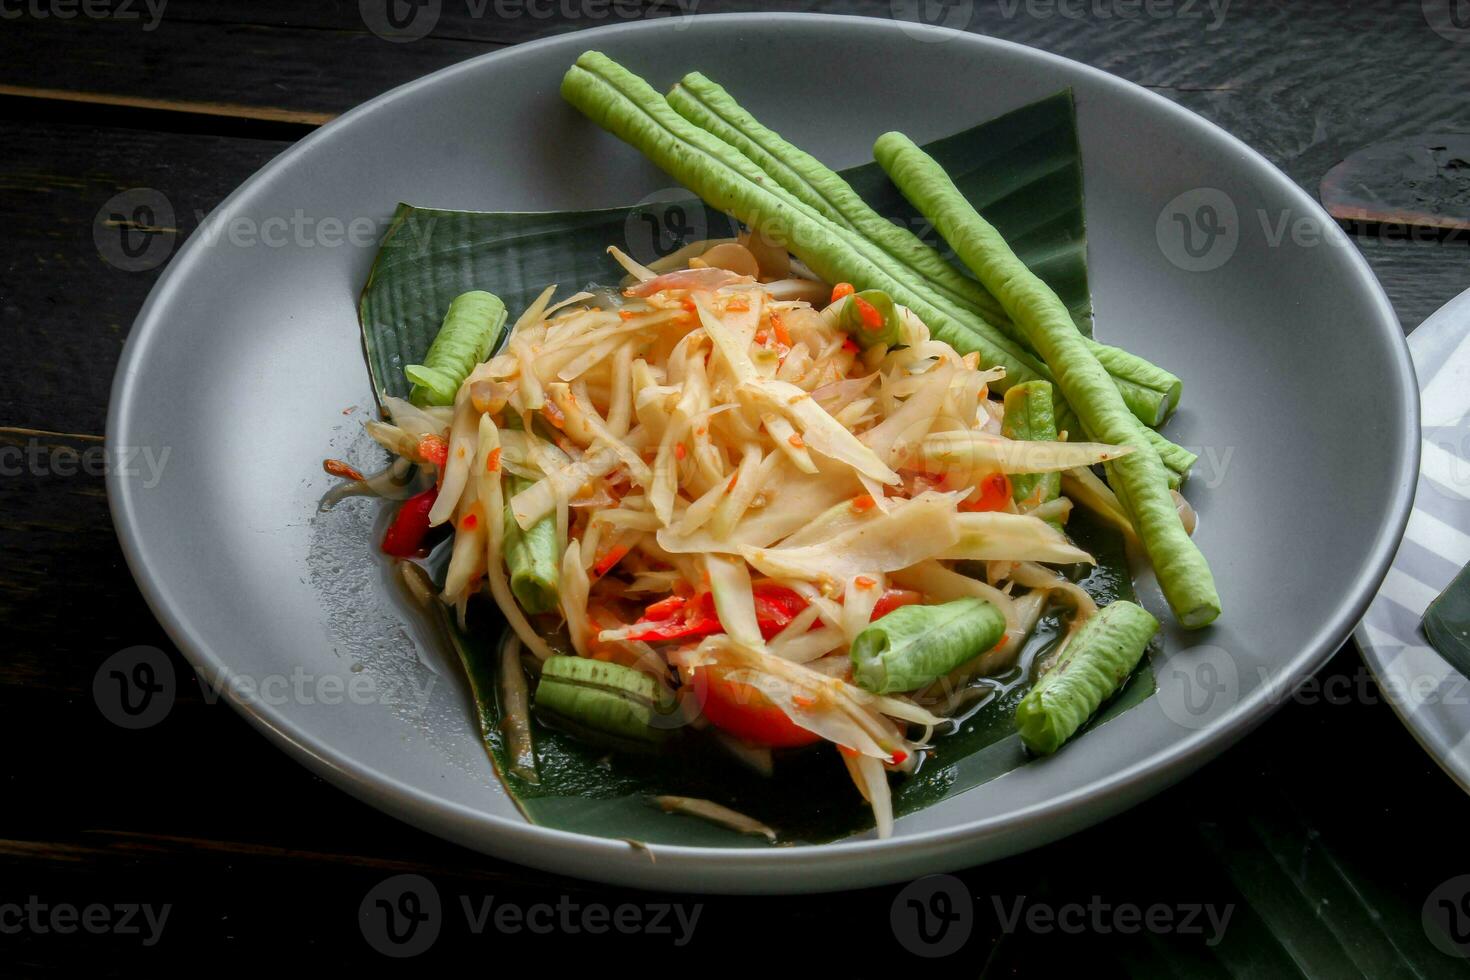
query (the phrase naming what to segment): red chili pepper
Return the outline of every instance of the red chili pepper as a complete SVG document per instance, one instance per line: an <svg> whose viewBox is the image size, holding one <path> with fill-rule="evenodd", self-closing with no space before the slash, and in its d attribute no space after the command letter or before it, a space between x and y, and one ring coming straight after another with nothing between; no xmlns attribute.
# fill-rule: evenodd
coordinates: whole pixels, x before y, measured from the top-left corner
<svg viewBox="0 0 1470 980"><path fill-rule="evenodd" d="M625 546L621 546L612 549L594 564L594 571L599 577L604 576L628 554L629 548Z"/></svg>
<svg viewBox="0 0 1470 980"><path fill-rule="evenodd" d="M677 596L672 596L651 605L634 626L646 627L627 639L647 642L701 637L724 631L716 615L712 594L706 592L691 600L684 600Z"/></svg>
<svg viewBox="0 0 1470 980"><path fill-rule="evenodd" d="M362 481L364 478L360 471L337 459L325 459L323 464L324 471L330 475L349 480Z"/></svg>
<svg viewBox="0 0 1470 980"><path fill-rule="evenodd" d="M704 592L689 600L674 594L650 605L636 624L647 628L630 636L629 640L654 641L693 638L724 632L724 628L718 618L711 593ZM763 582L754 585L753 592L757 623L765 640L774 637L807 607L807 602L795 591L773 583Z"/></svg>
<svg viewBox="0 0 1470 980"><path fill-rule="evenodd" d="M1012 496L1011 484L1006 474L996 471L982 479L978 485L979 496L962 501L959 505L959 510L968 512L1004 510Z"/></svg>
<svg viewBox="0 0 1470 980"><path fill-rule="evenodd" d="M854 287L851 283L841 282L834 286L831 296L830 303L836 303L844 297L851 295L856 291Z"/></svg>
<svg viewBox="0 0 1470 980"><path fill-rule="evenodd" d="M434 487L411 498L403 503L384 536L381 547L384 553L397 557L406 558L417 554L430 530L429 514L437 498L438 488Z"/></svg>
<svg viewBox="0 0 1470 980"><path fill-rule="evenodd" d="M845 337L842 344L842 349L851 353L857 353L861 350L856 343L849 337Z"/></svg>

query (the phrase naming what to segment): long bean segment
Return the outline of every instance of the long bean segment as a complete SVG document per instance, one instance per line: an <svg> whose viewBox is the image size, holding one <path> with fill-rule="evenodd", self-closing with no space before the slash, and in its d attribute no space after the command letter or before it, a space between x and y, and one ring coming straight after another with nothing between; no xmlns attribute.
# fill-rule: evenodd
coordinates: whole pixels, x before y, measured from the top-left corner
<svg viewBox="0 0 1470 980"><path fill-rule="evenodd" d="M1170 488L1177 489L1188 475L1198 458L1197 454L1172 442L1156 431L1145 428L1144 434L1157 453L1168 471Z"/></svg>
<svg viewBox="0 0 1470 980"><path fill-rule="evenodd" d="M868 691L879 694L914 690L942 677L959 666L991 650L1005 638L1006 622L1004 614L993 604L980 598L967 597L936 605L909 605L896 609L864 628L854 639L850 649L855 683Z"/></svg>
<svg viewBox="0 0 1470 980"><path fill-rule="evenodd" d="M1160 624L1150 613L1132 602L1117 600L1098 611L1071 636L1057 658L1017 706L1015 720L1023 742L1033 753L1050 754L1062 746L1111 694L1115 693L1136 666Z"/></svg>
<svg viewBox="0 0 1470 980"><path fill-rule="evenodd" d="M1005 393L1002 433L1007 439L1030 442L1056 441L1058 436L1055 420L1052 397L1052 387L1049 382L1035 381L1014 386ZM1017 473L1010 476L1013 500L1021 507L1030 509L1058 497L1060 493L1061 477L1059 472L1027 474Z"/></svg>
<svg viewBox="0 0 1470 980"><path fill-rule="evenodd" d="M1061 299L1017 258L1000 234L974 210L940 167L911 140L899 133L887 133L878 139L874 155L905 196L932 222L966 265L997 298L1049 365L1064 397L1077 414L1088 437L1094 441L1135 446L1136 451L1107 464L1112 483L1143 542L1165 596L1179 621L1189 629L1204 626L1220 615L1220 600L1207 562L1184 528L1169 490L1168 473L1144 427L1127 408L1107 372L1084 342Z"/></svg>
<svg viewBox="0 0 1470 980"><path fill-rule="evenodd" d="M738 150L781 187L822 216L877 244L916 277L924 287L970 314L963 324L988 340L999 334L1025 346L1027 342L997 299L906 228L892 222L873 210L842 176L763 125L720 86L696 71L685 76L666 97L669 105L682 116ZM1148 426L1161 424L1178 403L1183 384L1176 376L1123 349L1087 339L1088 344L1115 379L1126 404Z"/></svg>
<svg viewBox="0 0 1470 980"><path fill-rule="evenodd" d="M510 498L530 486L530 481L508 476L504 522L504 552L512 592L523 609L529 614L543 614L558 609L559 591L559 557L554 516L546 516L526 530L522 530L509 505Z"/></svg>
<svg viewBox="0 0 1470 980"><path fill-rule="evenodd" d="M416 405L451 405L460 386L475 365L488 356L508 316L503 301L491 293L475 290L458 295L451 303L438 333L426 353L424 363L405 367L405 375L413 384L409 399Z"/></svg>

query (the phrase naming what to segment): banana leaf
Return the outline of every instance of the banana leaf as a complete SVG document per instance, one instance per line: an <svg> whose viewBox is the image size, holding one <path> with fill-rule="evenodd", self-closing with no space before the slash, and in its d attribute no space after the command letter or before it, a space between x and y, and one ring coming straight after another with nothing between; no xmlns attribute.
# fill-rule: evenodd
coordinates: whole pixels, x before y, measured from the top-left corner
<svg viewBox="0 0 1470 980"><path fill-rule="evenodd" d="M451 300L464 291L481 288L500 296L515 319L548 284L559 284L562 296L593 282L615 281L622 273L605 252L615 244L645 265L694 240L734 236L738 230L731 219L679 190L627 207L571 213L453 211L400 204L373 265L359 307L364 348L376 395L407 396L403 367L421 359L435 335ZM1091 330L1081 167L1070 89L925 146L968 198L1006 237L1020 258L1055 289L1086 333ZM841 172L877 212L904 225L943 253L949 247L903 198L875 162Z"/></svg>
<svg viewBox="0 0 1470 980"><path fill-rule="evenodd" d="M497 676L502 623L491 602L471 603L467 630L441 609L443 633L464 664L476 719L498 776L529 820L558 829L643 842L726 847L766 847L769 842L683 815L665 814L650 803L655 795L709 798L776 827L780 844L825 842L869 830L872 817L830 746L781 752L771 778L757 774L706 738L693 735L659 756L617 755L533 719L539 781L529 782L512 773L500 727ZM592 283L614 281L622 274L605 252L614 244L646 264L694 240L734 236L738 226L693 197L676 192L629 207L577 213L481 213L400 205L365 286L359 307L364 347L375 395L407 395L402 367L423 357L453 297L472 288L495 292L516 316L549 284L558 283L563 295ZM1090 325L1081 175L1071 94L1064 92L926 146L971 201L1005 234L1022 259L1057 290L1081 324ZM994 690L937 743L943 750L893 787L894 813L901 816L981 785L1027 762L1011 717L1064 624L1062 611L1049 609L1012 671L986 681ZM1115 533L1078 512L1068 529L1100 562L1081 582L1102 603L1133 596L1121 541ZM843 174L880 213L906 224L941 251L946 247L906 203L874 163ZM1088 727L1095 727L1152 695L1155 681L1146 657L1131 678Z"/></svg>

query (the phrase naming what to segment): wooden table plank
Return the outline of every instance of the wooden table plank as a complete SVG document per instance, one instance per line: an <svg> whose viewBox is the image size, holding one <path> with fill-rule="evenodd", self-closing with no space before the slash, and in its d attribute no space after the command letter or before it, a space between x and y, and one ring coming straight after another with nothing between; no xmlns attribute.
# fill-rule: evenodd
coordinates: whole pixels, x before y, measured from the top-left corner
<svg viewBox="0 0 1470 980"><path fill-rule="evenodd" d="M327 119L399 84L497 47L478 42L430 38L411 44L391 44L365 31L287 29L251 24L205 24L168 17L154 31L144 31L135 23L114 21L86 22L25 19L5 22L0 37L0 93L16 99L26 92L68 92L82 100L121 99L146 107L184 112L205 112L218 116L216 132L233 133L227 120L242 117ZM39 64L26 53L40 48L53 54Z"/></svg>
<svg viewBox="0 0 1470 980"><path fill-rule="evenodd" d="M116 195L137 188L155 189L169 201L173 215L159 235L165 255L195 228L220 199L289 144L221 137L181 135L119 128L37 124L0 120L0 138L7 150L0 168L0 211L12 217L0 282L5 321L28 331L37 352L16 384L0 392L0 425L101 435L112 372L131 323L162 267L131 271L114 263L121 253L121 231L107 228L105 208Z"/></svg>

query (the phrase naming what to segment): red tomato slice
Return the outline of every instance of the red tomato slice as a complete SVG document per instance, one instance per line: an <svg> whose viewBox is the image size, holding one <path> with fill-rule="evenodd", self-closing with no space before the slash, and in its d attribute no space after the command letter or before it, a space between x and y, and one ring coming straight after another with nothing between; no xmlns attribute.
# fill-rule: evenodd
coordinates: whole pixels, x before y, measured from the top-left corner
<svg viewBox="0 0 1470 980"><path fill-rule="evenodd" d="M869 622L875 621L902 606L919 603L923 600L921 594L912 590L898 589L887 589L875 604Z"/></svg>
<svg viewBox="0 0 1470 980"><path fill-rule="evenodd" d="M730 734L748 741L773 748L797 747L820 741L820 736L797 725L778 707L754 686L726 678L728 668L717 666L696 668L692 682L696 692L702 699L704 714L713 725Z"/></svg>
<svg viewBox="0 0 1470 980"><path fill-rule="evenodd" d="M758 625L764 638L768 640L776 635L808 606L807 602L794 590L769 582L762 582L754 585L753 592Z"/></svg>

